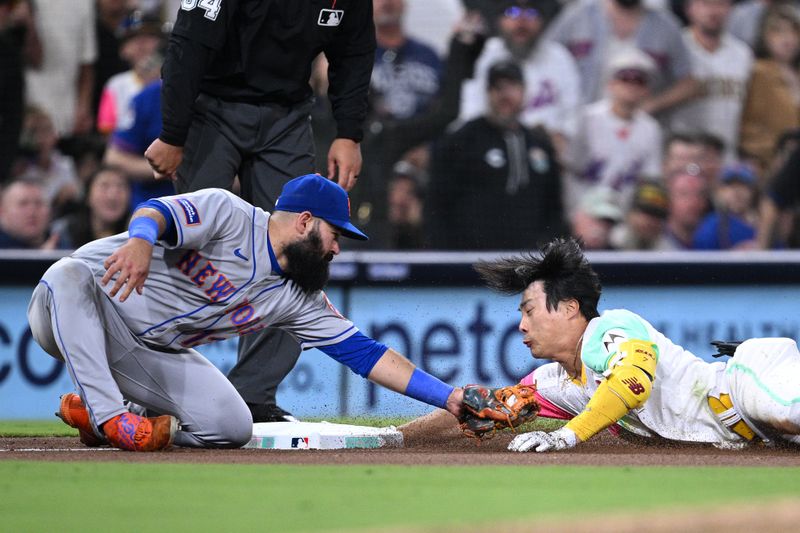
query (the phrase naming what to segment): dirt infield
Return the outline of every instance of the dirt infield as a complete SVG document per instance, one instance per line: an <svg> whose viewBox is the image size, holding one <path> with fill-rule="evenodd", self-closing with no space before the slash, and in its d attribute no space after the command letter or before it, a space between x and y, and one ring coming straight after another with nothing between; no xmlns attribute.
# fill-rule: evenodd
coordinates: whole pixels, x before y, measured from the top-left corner
<svg viewBox="0 0 800 533"><path fill-rule="evenodd" d="M85 448L76 437L44 438L22 438L0 437L0 460L73 461L145 463L358 465L490 465L707 466L773 466L800 466L800 448L771 448L755 446L740 450L719 450L709 445L657 445L626 441L607 434L600 435L572 450L555 453L512 453L505 449L514 434L501 434L479 445L453 431L432 439L423 439L407 434L405 448L365 450L202 450L179 448L153 453L133 453L107 448ZM574 533L588 531L599 533L637 533L643 530L653 533L680 531L688 533L774 533L797 530L800 522L800 500L790 499L777 502L713 506L702 510L678 509L644 513L618 513L601 519L499 520L488 526L379 528L371 533L471 533L492 533L498 531L547 531L553 533Z"/></svg>
<svg viewBox="0 0 800 533"><path fill-rule="evenodd" d="M0 460L89 461L254 464L360 464L433 465L618 465L644 466L648 465L671 466L800 466L800 448L769 448L762 446L754 446L741 450L720 450L708 445L658 445L628 442L606 434L600 435L572 450L555 453L512 453L505 449L513 434L502 434L479 445L453 432L428 441L406 436L406 447L397 449L351 450L203 450L176 448L161 452L141 454L103 448L90 449L83 446L76 437L38 438L0 437Z"/></svg>

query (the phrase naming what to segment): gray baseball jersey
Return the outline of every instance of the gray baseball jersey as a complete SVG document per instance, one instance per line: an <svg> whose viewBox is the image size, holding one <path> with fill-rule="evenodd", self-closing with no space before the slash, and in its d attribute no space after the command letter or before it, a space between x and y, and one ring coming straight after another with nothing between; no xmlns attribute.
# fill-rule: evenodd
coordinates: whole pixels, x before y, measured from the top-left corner
<svg viewBox="0 0 800 533"><path fill-rule="evenodd" d="M158 240L142 296L134 292L123 304L113 299L117 311L136 336L149 345L177 349L191 347L272 327L284 329L296 337L304 349L338 343L358 331L353 324L338 313L322 292L305 295L292 281L280 276L269 242L267 228L270 214L221 189L205 189L197 192L158 199L172 215L177 235L175 244ZM72 256L89 264L98 282L105 273L104 260L128 240L125 233L88 243L76 251ZM109 283L104 289L107 293L113 284Z"/></svg>
<svg viewBox="0 0 800 533"><path fill-rule="evenodd" d="M104 261L129 238L126 233L94 241L50 267L33 293L28 312L33 337L48 353L63 360L86 406L99 437L101 424L127 410L123 400L129 400L153 413L169 413L180 419L181 429L175 436L175 445L199 447L239 447L248 441L252 432L251 412L228 379L192 347L204 343L253 332L268 326L281 328L295 336L304 348L318 347L365 377L387 348L362 335L350 322L339 314L321 291L307 295L288 279L280 276L280 268L271 249L267 230L269 214L222 189L209 189L155 200L172 222L167 239L156 243L143 294L132 293L123 304L107 295L114 283L101 287Z"/></svg>

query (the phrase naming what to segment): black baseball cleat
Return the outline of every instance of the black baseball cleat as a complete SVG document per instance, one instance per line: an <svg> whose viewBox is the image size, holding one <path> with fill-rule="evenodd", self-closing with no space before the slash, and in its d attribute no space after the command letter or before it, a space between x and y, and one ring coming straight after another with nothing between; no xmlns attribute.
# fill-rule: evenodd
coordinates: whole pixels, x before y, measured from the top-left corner
<svg viewBox="0 0 800 533"><path fill-rule="evenodd" d="M299 422L299 420L283 409L274 404L256 404L246 403L251 412L254 423L271 422Z"/></svg>

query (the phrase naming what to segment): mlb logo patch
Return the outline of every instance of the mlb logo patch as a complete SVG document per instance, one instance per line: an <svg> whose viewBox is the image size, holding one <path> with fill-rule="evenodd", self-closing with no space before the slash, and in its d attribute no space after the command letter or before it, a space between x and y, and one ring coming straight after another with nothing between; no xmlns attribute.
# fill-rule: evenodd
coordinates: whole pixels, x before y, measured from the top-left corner
<svg viewBox="0 0 800 533"><path fill-rule="evenodd" d="M291 439L291 448L296 449L309 449L309 437L301 438L296 437Z"/></svg>
<svg viewBox="0 0 800 533"><path fill-rule="evenodd" d="M339 26L343 17L343 10L327 9L321 9L318 20L318 25L322 26L333 27Z"/></svg>

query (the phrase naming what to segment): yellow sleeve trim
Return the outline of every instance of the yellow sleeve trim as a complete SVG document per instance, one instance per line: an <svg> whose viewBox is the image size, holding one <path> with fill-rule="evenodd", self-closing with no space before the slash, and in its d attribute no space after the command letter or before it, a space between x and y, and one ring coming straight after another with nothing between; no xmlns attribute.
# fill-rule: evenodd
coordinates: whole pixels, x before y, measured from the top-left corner
<svg viewBox="0 0 800 533"><path fill-rule="evenodd" d="M601 383L582 413L581 413L564 426L576 433L580 441L585 441L599 432L615 423L628 413L632 409L637 408L644 404L652 391L652 384L649 372L636 365L632 365L630 356L625 358L629 361L622 360L612 371L605 381ZM655 363L652 367L652 375L655 375Z"/></svg>

